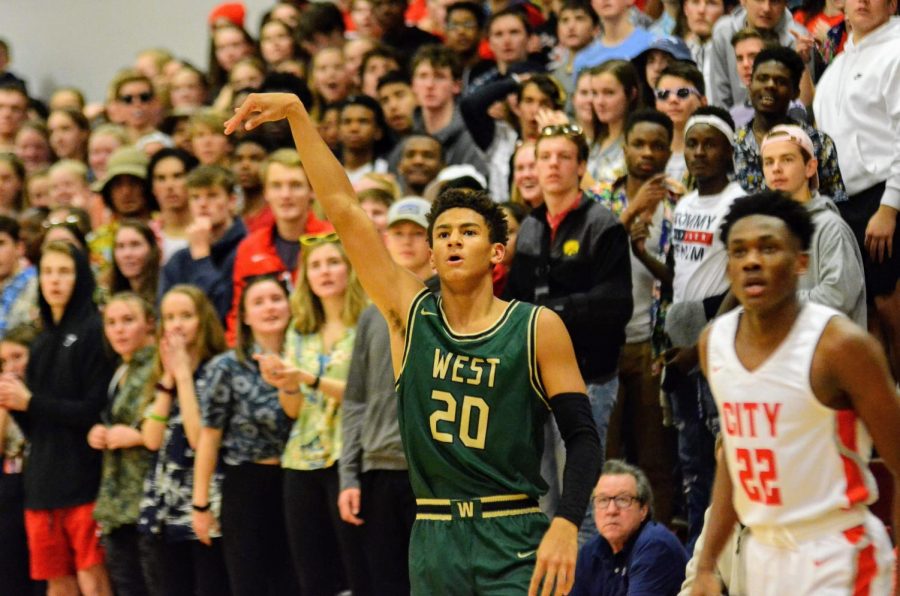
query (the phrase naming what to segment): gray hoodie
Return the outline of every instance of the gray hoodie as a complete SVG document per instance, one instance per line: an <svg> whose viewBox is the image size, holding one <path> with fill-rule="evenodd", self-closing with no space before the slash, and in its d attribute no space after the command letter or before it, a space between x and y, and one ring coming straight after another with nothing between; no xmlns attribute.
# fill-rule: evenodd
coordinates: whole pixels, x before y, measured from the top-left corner
<svg viewBox="0 0 900 596"><path fill-rule="evenodd" d="M800 279L799 292L801 299L832 307L844 313L865 330L867 324L865 287L861 251L849 226L841 217L837 208L829 197L815 193L806 206L815 226L809 253L809 263L807 271Z"/></svg>
<svg viewBox="0 0 900 596"><path fill-rule="evenodd" d="M707 80L707 94L710 103L730 109L734 105L743 103L747 98L747 90L739 78L734 50L731 44L731 37L738 31L748 26L746 10L742 7L738 7L731 14L723 16L715 23L712 36L712 47L706 59L710 61L709 70L709 80ZM775 28L781 45L794 48L796 41L790 30L808 36L808 31L801 25L794 21L789 10L785 9L783 16Z"/></svg>
<svg viewBox="0 0 900 596"><path fill-rule="evenodd" d="M851 230L830 198L815 192L806 207L812 218L815 227L809 251L809 261L807 271L799 281L798 292L800 299L832 307L844 313L865 330L867 321L865 285L860 249ZM668 310L665 322L665 329L674 347L694 345L708 320L702 300L671 304Z"/></svg>
<svg viewBox="0 0 900 596"><path fill-rule="evenodd" d="M349 373L342 403L342 452L339 464L340 489L359 488L359 474L371 470L406 470L407 466L400 434L397 411L397 396L395 391L388 324L373 304L363 312L358 321L356 335Z"/></svg>
<svg viewBox="0 0 900 596"><path fill-rule="evenodd" d="M455 106L451 120L445 128L430 134L440 142L444 149L444 165L471 164L488 179L490 173L490 169L485 155L477 145L468 130L457 106ZM421 109L417 109L414 114L413 130L417 133L428 134L421 113ZM398 164L400 154L396 155Z"/></svg>

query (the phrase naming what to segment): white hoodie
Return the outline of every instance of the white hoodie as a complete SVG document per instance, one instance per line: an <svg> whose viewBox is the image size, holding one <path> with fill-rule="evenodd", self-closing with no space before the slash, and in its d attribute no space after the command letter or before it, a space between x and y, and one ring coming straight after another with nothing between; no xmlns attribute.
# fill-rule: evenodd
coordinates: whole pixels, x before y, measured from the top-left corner
<svg viewBox="0 0 900 596"><path fill-rule="evenodd" d="M848 194L853 195L886 180L886 189L881 203L900 210L900 17L892 17L889 21L866 36L856 45L849 36L844 50L825 71L817 86L814 109L819 128L831 136L835 143L841 172Z"/></svg>

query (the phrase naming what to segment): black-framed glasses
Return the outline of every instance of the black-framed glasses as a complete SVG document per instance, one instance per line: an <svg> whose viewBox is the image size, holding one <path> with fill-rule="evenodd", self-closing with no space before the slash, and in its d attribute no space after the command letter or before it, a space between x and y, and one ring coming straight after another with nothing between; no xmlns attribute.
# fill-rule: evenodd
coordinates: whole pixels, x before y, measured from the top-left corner
<svg viewBox="0 0 900 596"><path fill-rule="evenodd" d="M128 94L119 96L119 100L124 103L130 105L138 102L143 103L148 103L154 98L154 94L150 91L146 91L138 94Z"/></svg>
<svg viewBox="0 0 900 596"><path fill-rule="evenodd" d="M638 500L637 497L628 495L618 495L614 497L604 496L595 497L594 500L595 506L601 509L606 509L612 501L615 505L616 509L622 510L627 509L635 502Z"/></svg>
<svg viewBox="0 0 900 596"><path fill-rule="evenodd" d="M683 100L693 95L701 96L699 90L694 87L681 87L673 89L655 89L655 98L661 101L666 101L669 97L673 92L677 98Z"/></svg>
<svg viewBox="0 0 900 596"><path fill-rule="evenodd" d="M302 235L299 240L302 246L307 247L312 247L327 243L336 243L340 241L338 234L335 232L325 232L327 233L311 234Z"/></svg>
<svg viewBox="0 0 900 596"><path fill-rule="evenodd" d="M570 136L584 136L584 130L577 124L568 124L561 124L549 125L542 128L540 134L541 137L559 136L561 135Z"/></svg>

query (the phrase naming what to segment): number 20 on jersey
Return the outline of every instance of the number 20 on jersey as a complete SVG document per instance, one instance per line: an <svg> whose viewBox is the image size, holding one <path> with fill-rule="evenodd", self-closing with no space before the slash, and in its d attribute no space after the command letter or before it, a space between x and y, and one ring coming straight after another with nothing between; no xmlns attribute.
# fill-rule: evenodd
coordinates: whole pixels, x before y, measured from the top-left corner
<svg viewBox="0 0 900 596"><path fill-rule="evenodd" d="M430 430L434 440L445 443L452 443L458 438L466 447L484 450L490 411L489 405L483 398L466 395L462 397L461 407L455 396L446 391L438 390L432 390L431 399L443 403L443 408L433 412L429 418ZM457 426L458 411L459 421Z"/></svg>

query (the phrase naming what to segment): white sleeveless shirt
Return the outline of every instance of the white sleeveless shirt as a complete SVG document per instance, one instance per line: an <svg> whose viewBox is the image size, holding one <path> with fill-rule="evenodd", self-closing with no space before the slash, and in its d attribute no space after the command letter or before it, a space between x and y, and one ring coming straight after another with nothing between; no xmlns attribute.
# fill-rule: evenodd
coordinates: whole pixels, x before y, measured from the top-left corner
<svg viewBox="0 0 900 596"><path fill-rule="evenodd" d="M825 406L815 397L810 383L811 365L820 337L831 318L842 314L828 307L806 302L785 339L754 372L748 371L739 360L734 347L738 323L743 313L742 307L716 319L709 334L707 362L710 385L719 411L726 457L733 486L733 504L741 522L749 527L807 525L877 499L877 488L868 468L872 445L871 437L853 410L834 410Z"/></svg>

